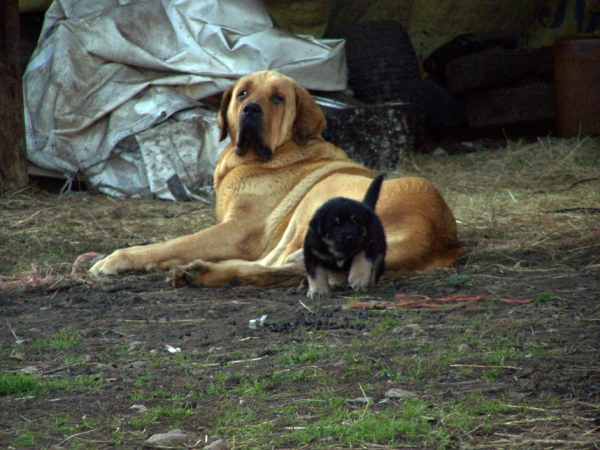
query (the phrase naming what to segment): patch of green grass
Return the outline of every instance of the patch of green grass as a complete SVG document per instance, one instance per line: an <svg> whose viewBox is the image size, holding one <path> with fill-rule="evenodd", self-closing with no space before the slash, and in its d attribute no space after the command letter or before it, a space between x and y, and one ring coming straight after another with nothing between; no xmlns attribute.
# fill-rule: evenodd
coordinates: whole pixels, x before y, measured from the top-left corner
<svg viewBox="0 0 600 450"><path fill-rule="evenodd" d="M459 288L466 286L472 286L472 282L468 274L460 274L456 273L451 275L445 280L444 285L448 287Z"/></svg>
<svg viewBox="0 0 600 450"><path fill-rule="evenodd" d="M544 346L538 345L531 343L526 345L525 345L524 349L526 353L530 354L533 357L544 357L548 355L548 349Z"/></svg>
<svg viewBox="0 0 600 450"><path fill-rule="evenodd" d="M144 374L146 375L142 375L138 376L138 377L134 383L134 387L139 388L141 388L145 386L147 382L151 380L151 376L148 374Z"/></svg>
<svg viewBox="0 0 600 450"><path fill-rule="evenodd" d="M400 359L399 363L399 367L395 378L397 381L410 380L422 380L424 373L423 358L419 356L413 356L409 358L404 357Z"/></svg>
<svg viewBox="0 0 600 450"><path fill-rule="evenodd" d="M490 365L505 365L507 361L513 358L517 353L515 348L506 346L501 344L497 344L492 347L486 352L481 355L482 363Z"/></svg>
<svg viewBox="0 0 600 450"><path fill-rule="evenodd" d="M279 356L280 364L285 365L294 365L302 363L309 363L317 360L328 350L325 346L312 343L302 343L300 344L295 344L289 348L286 352L281 353Z"/></svg>
<svg viewBox="0 0 600 450"><path fill-rule="evenodd" d="M77 389L98 389L103 383L103 378L97 375L70 377L58 377L47 379L41 379L31 375L19 373L14 373L0 372L0 395L24 396L31 395L45 395L53 391L71 391Z"/></svg>
<svg viewBox="0 0 600 450"><path fill-rule="evenodd" d="M31 347L35 350L39 351L49 349L64 349L78 344L80 340L76 329L69 326L60 330L48 339L36 339L31 343Z"/></svg>
<svg viewBox="0 0 600 450"><path fill-rule="evenodd" d="M535 298L535 302L545 302L550 301L552 297L551 293L547 292L545 292L538 294Z"/></svg>
<svg viewBox="0 0 600 450"><path fill-rule="evenodd" d="M183 419L194 413L188 408L169 406L158 406L150 408L146 411L138 416L133 418L129 423L133 428L144 428L144 427L156 424L161 419ZM172 426L172 422L170 420L168 425Z"/></svg>
<svg viewBox="0 0 600 450"><path fill-rule="evenodd" d="M53 391L71 391L81 389L100 389L104 382L104 380L102 376L95 374L87 376L61 377L51 378L42 382L40 388L34 394L39 395L43 395Z"/></svg>
<svg viewBox="0 0 600 450"><path fill-rule="evenodd" d="M0 395L25 396L29 395L40 387L40 383L34 376L17 372L18 373L0 372Z"/></svg>
<svg viewBox="0 0 600 450"><path fill-rule="evenodd" d="M139 401L143 400L147 397L147 393L145 391L141 390L134 390L130 392L129 397L132 401Z"/></svg>
<svg viewBox="0 0 600 450"><path fill-rule="evenodd" d="M376 335L380 335L384 333L391 328L398 326L398 319L389 313L385 313L382 318L381 322L380 322L372 329L372 333Z"/></svg>
<svg viewBox="0 0 600 450"><path fill-rule="evenodd" d="M11 445L15 447L30 447L34 445L35 445L35 433L33 432L26 432L21 434L15 439L15 440L11 442Z"/></svg>
<svg viewBox="0 0 600 450"><path fill-rule="evenodd" d="M485 371L484 376L483 374L483 379L488 382L493 382L497 380L498 376L498 370L497 368L493 368Z"/></svg>

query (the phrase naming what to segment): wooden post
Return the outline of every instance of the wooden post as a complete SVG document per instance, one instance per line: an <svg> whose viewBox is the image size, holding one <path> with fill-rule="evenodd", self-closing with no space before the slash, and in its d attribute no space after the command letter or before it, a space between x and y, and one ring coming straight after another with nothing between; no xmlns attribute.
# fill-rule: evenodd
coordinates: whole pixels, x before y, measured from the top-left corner
<svg viewBox="0 0 600 450"><path fill-rule="evenodd" d="M28 169L25 140L21 70L20 65L19 44L20 40L19 31L19 19L18 0L0 0L0 55L5 55L0 58L0 192L21 188L28 184Z"/></svg>

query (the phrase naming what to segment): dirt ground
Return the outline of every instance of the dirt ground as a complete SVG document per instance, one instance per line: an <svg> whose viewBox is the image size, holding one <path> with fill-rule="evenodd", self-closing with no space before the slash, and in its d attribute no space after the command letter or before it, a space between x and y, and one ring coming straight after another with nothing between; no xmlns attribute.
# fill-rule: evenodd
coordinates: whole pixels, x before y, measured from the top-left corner
<svg viewBox="0 0 600 450"><path fill-rule="evenodd" d="M165 281L168 273L131 274L99 279L86 275L87 261L76 274L70 274L76 257L88 251L106 253L119 247L159 241L214 224L210 205L110 198L84 193L62 196L36 188L3 195L0 202L0 378L0 448L141 448L150 436L178 428L187 435L178 448L200 448L220 438L232 449L278 448L600 448L600 430L600 155L598 142L567 142L475 152L468 155L414 157L399 172L423 175L438 185L455 213L466 251L452 268L383 281L360 295L342 289L320 305L306 298L306 285L269 289L235 286L220 288L173 288ZM398 294L456 300L421 306L399 304ZM366 308L368 301L398 303L397 307ZM408 391L408 398L396 398L388 392L393 388ZM266 316L262 327L251 329L248 321ZM453 296L466 296L476 301L464 305ZM11 386L17 377L26 387Z"/></svg>

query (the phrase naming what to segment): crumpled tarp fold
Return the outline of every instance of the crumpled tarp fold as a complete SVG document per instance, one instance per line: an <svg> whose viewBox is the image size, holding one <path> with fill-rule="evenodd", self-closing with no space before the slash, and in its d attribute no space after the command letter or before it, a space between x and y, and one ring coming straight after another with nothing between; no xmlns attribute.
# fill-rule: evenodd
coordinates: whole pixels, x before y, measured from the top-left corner
<svg viewBox="0 0 600 450"><path fill-rule="evenodd" d="M346 86L347 72L342 41L292 35L275 28L261 0L201 0L55 0L48 10L38 45L23 76L27 148L30 161L42 168L60 172L69 178L81 175L98 190L110 195L141 197L151 195L172 200L176 197L169 191L166 181L176 174L187 187L212 175L216 161L225 143L218 143L215 113L203 107L201 100L221 92L236 79L254 71L269 69L288 74L306 88L327 91L343 90ZM176 114L190 110L189 114Z"/></svg>

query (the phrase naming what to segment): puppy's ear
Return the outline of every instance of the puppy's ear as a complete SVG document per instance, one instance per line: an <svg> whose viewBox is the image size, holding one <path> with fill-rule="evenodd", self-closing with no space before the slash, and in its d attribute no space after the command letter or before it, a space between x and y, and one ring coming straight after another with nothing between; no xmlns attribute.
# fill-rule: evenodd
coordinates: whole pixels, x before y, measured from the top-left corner
<svg viewBox="0 0 600 450"><path fill-rule="evenodd" d="M312 229L315 234L320 237L322 232L322 218L319 214L315 214L311 220L309 225L310 229Z"/></svg>
<svg viewBox="0 0 600 450"><path fill-rule="evenodd" d="M296 143L301 146L305 145L311 137L320 136L322 131L327 127L327 123L323 113L307 90L296 84L295 83L296 105L296 116L293 128L293 138Z"/></svg>
<svg viewBox="0 0 600 450"><path fill-rule="evenodd" d="M221 103L217 119L217 124L220 130L220 135L219 140L222 141L227 137L228 133L227 111L231 100L232 94L235 84L233 84L227 88L223 94Z"/></svg>

